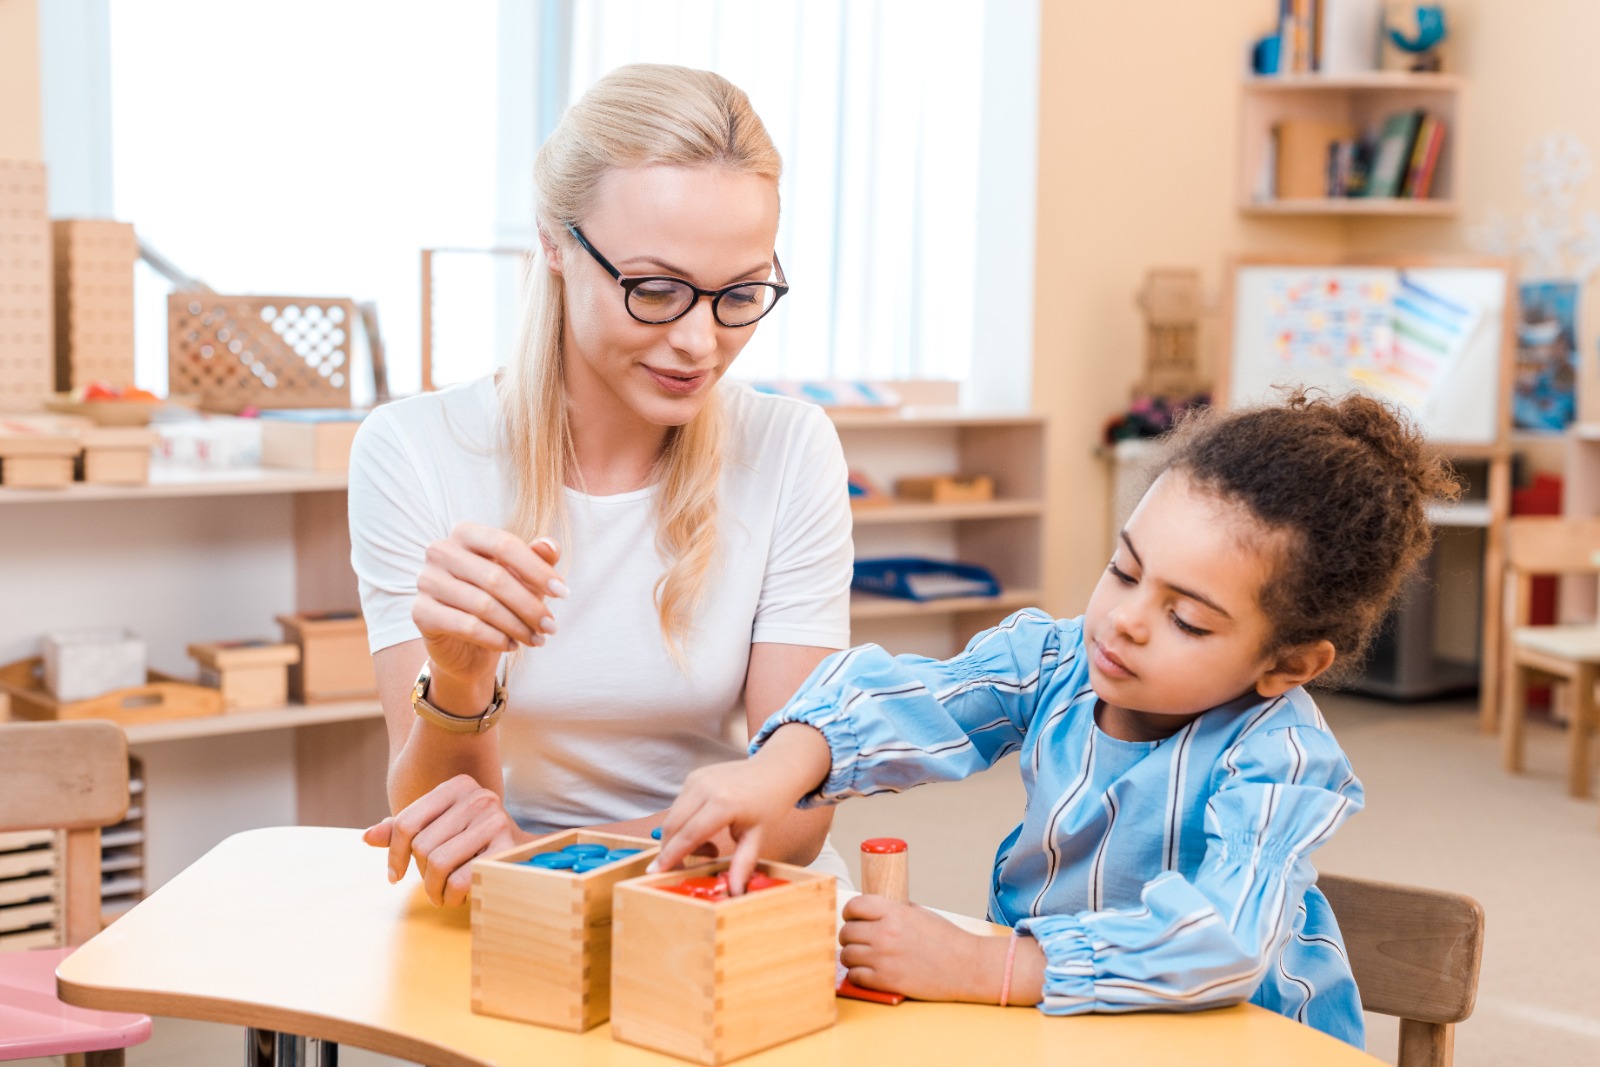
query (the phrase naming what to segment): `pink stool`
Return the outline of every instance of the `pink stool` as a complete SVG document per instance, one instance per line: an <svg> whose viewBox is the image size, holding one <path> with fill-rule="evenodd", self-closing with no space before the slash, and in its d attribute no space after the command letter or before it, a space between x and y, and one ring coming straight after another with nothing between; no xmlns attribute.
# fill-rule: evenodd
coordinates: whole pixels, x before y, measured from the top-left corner
<svg viewBox="0 0 1600 1067"><path fill-rule="evenodd" d="M73 950L62 948L0 953L0 1061L47 1056L83 1056L82 1062L91 1067L112 1067L123 1063L122 1049L148 1040L152 1030L151 1018L141 1014L117 1013L78 1008L63 1003L56 995L55 967Z"/></svg>

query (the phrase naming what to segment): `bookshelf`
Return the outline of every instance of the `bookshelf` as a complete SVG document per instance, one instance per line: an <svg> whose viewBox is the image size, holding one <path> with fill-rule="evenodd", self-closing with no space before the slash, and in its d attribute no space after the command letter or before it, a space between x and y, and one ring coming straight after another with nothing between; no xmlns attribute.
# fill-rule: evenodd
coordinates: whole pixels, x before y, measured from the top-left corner
<svg viewBox="0 0 1600 1067"><path fill-rule="evenodd" d="M1459 214L1462 199L1461 158L1464 81L1455 74L1375 71L1344 75L1305 74L1247 77L1241 91L1239 157L1236 194L1239 210L1244 214L1271 216L1318 216L1449 217ZM1274 127L1285 121L1298 120L1345 124L1359 132L1378 128L1389 115L1418 107L1443 121L1445 133L1429 197L1423 199L1370 197L1263 199L1258 195L1264 169L1270 165Z"/></svg>
<svg viewBox="0 0 1600 1067"><path fill-rule="evenodd" d="M911 406L894 411L831 411L849 465L889 492L897 478L933 474L989 475L994 481L994 500L940 504L897 500L853 509L856 557L921 556L979 564L993 573L1003 589L998 596L909 601L866 593L851 596L852 643L876 642L891 652L947 656L959 651L969 637L1023 607L1042 606L1046 420L1044 416L975 414L955 408L956 394L950 383L888 382Z"/></svg>

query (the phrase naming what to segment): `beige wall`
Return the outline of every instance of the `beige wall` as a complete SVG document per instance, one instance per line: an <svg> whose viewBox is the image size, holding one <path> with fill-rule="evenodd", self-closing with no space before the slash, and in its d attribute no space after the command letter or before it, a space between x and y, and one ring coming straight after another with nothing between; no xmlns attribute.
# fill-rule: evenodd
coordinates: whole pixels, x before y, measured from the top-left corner
<svg viewBox="0 0 1600 1067"><path fill-rule="evenodd" d="M1042 0L1038 236L1035 324L1035 405L1053 417L1046 607L1060 615L1081 612L1106 555L1106 472L1093 453L1104 423L1123 410L1140 369L1143 325L1133 299L1147 269L1159 266L1198 266L1210 295L1218 294L1222 262L1232 252L1295 249L1470 252L1469 235L1493 207L1514 218L1527 209L1521 166L1527 146L1549 132L1572 131L1600 158L1600 77L1592 54L1600 33L1600 4L1589 0L1456 0L1448 8L1453 38L1452 66L1469 80L1459 136L1467 192L1461 217L1447 220L1246 219L1234 209L1238 98L1247 42L1268 29L1274 4L1261 0L1145 0L1135 20L1124 5L1074 0ZM1600 421L1595 350L1600 304L1591 285L1582 313L1585 415ZM1600 210L1600 173L1583 188L1582 207Z"/></svg>
<svg viewBox="0 0 1600 1067"><path fill-rule="evenodd" d="M42 159L37 0L0 0L0 159L37 162Z"/></svg>

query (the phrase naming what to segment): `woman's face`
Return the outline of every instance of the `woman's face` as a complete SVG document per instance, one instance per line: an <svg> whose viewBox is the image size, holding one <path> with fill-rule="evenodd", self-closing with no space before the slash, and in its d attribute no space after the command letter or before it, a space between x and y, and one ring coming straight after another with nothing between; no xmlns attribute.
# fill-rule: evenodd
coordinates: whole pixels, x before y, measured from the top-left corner
<svg viewBox="0 0 1600 1067"><path fill-rule="evenodd" d="M714 320L710 298L698 299L689 312L671 323L655 325L638 322L626 310L624 289L568 233L554 234L555 251L547 258L565 282L566 320L563 344L569 398L586 423L599 418L659 428L686 424L701 410L715 385L753 335L755 326L725 327ZM708 290L771 277L779 209L776 183L760 176L713 165L686 167L655 165L611 170L599 184L589 212L578 226L593 247L624 275L671 275Z"/></svg>

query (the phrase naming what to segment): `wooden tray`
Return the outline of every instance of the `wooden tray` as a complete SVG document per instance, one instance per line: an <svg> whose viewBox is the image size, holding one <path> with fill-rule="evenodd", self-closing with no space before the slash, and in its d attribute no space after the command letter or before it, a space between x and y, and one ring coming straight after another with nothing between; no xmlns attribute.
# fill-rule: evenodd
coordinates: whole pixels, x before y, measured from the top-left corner
<svg viewBox="0 0 1600 1067"><path fill-rule="evenodd" d="M147 684L114 691L92 699L68 702L58 701L40 682L41 658L35 657L0 666L0 686L9 696L11 718L16 719L104 719L123 725L221 714L224 709L222 693L218 690L176 680L152 671Z"/></svg>

